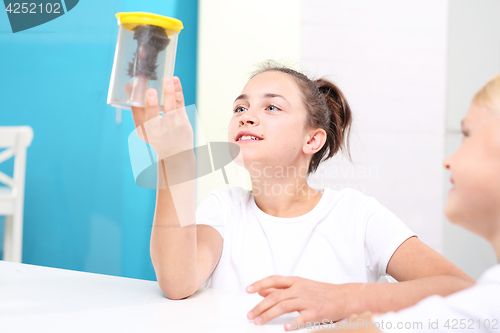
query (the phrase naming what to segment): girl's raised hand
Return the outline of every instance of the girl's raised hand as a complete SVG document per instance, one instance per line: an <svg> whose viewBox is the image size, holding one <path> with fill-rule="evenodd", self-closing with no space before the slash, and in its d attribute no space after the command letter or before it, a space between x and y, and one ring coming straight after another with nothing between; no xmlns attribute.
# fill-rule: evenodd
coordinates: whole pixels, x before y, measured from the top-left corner
<svg viewBox="0 0 500 333"><path fill-rule="evenodd" d="M158 101L158 95L155 89L151 88L146 91L146 107L132 107L132 113L138 137L153 147L158 156L158 161L176 154L193 148L194 137L192 128L185 110L184 98L181 84L178 77L165 78L163 87L164 91L164 116L159 115L160 107ZM125 86L126 91L130 94L131 86Z"/></svg>

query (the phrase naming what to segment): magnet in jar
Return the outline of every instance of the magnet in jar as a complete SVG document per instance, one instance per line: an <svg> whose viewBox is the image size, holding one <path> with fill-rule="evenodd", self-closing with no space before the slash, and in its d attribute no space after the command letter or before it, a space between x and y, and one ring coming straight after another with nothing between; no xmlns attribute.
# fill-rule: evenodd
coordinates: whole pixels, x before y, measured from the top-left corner
<svg viewBox="0 0 500 333"><path fill-rule="evenodd" d="M156 80L158 79L156 71L158 54L167 48L170 40L164 28L152 25L139 25L133 29L134 33L134 38L137 42L138 46L133 59L128 65L128 75L131 77L143 76L150 80Z"/></svg>

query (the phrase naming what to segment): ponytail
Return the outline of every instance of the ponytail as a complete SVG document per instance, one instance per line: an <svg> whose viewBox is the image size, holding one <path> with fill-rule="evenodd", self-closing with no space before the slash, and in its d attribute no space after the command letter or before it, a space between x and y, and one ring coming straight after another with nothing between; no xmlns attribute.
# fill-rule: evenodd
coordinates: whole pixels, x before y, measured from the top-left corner
<svg viewBox="0 0 500 333"><path fill-rule="evenodd" d="M330 81L323 79L319 79L314 82L319 92L325 100L327 108L329 112L329 120L326 122L327 126L321 126L327 133L326 143L320 151L316 153L311 161L311 165L316 169L323 159L326 160L334 156L341 149L351 160L349 145L349 137L352 120L352 113L349 105L344 95L338 87ZM312 122L318 125L322 118L318 113L311 110L310 115L311 118L319 118Z"/></svg>
<svg viewBox="0 0 500 333"><path fill-rule="evenodd" d="M322 148L314 154L309 165L307 175L314 173L317 169L320 163L332 157L341 149L348 157L351 160L349 145L349 136L352 120L352 115L350 107L346 99L340 89L333 83L325 79L311 80L305 75L292 69L285 67L273 62L265 62L260 70L254 73L252 77L260 73L268 71L279 71L290 75L294 78L302 93L303 97L303 102L308 113L306 122L308 128L322 128L326 133L326 141Z"/></svg>

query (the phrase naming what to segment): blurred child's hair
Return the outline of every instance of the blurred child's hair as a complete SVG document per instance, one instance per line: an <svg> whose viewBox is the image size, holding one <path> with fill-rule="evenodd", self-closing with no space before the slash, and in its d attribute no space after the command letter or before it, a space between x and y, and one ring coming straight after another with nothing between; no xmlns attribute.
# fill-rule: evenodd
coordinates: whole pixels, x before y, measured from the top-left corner
<svg viewBox="0 0 500 333"><path fill-rule="evenodd" d="M349 148L349 136L352 119L351 109L346 99L340 89L333 83L325 79L311 80L306 75L272 61L265 61L257 71L252 74L252 78L261 73L271 71L278 71L291 75L295 80L302 93L302 99L305 107L308 113L306 123L306 128L322 128L326 133L326 141L324 145L318 152L314 154L309 165L307 175L314 173L317 169L320 163L332 157L340 150L344 151L351 160Z"/></svg>
<svg viewBox="0 0 500 333"><path fill-rule="evenodd" d="M482 89L478 91L474 98L472 102L474 104L478 104L486 106L488 108L500 113L500 74L498 74L489 81L486 84Z"/></svg>

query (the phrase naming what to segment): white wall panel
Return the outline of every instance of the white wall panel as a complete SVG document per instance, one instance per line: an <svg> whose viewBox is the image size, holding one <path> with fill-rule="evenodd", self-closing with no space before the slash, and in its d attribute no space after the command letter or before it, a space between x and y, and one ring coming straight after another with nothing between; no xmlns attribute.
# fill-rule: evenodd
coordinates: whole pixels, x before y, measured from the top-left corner
<svg viewBox="0 0 500 333"><path fill-rule="evenodd" d="M447 120L447 128L452 131L460 131L460 123L465 115L471 100L477 91L500 70L500 0L452 0L450 5L448 73L447 78L448 83L447 100L448 105Z"/></svg>
<svg viewBox="0 0 500 333"><path fill-rule="evenodd" d="M301 63L304 70L315 76L326 76L339 85L346 95L355 115L355 123L353 128L352 149L355 169L378 169L377 176L372 173L365 179L350 175L338 178L322 178L319 174L311 178L312 184L320 180L325 186L334 187L356 184L358 190L374 197L391 210L419 235L420 239L436 249L441 251L442 188L446 83L447 27L447 1L422 0L403 1L389 0L375 1L360 1L338 0L333 1L303 0L302 5L302 22ZM340 157L325 163L323 169L334 169L341 165L348 169L350 164Z"/></svg>
<svg viewBox="0 0 500 333"><path fill-rule="evenodd" d="M267 59L273 59L294 67L298 67L300 51L300 0L261 0L245 1L223 0L199 0L199 24L197 104L201 122L197 130L200 139L202 131L207 141L227 141L227 127L232 114L233 101L241 92L255 66ZM223 174L219 171L198 179L197 185L197 204L206 198L212 189L225 187ZM250 188L249 176L245 169L231 163L225 169L228 175L230 186L239 186Z"/></svg>

